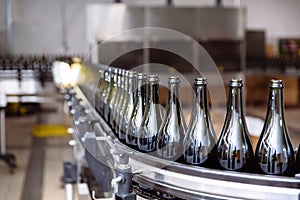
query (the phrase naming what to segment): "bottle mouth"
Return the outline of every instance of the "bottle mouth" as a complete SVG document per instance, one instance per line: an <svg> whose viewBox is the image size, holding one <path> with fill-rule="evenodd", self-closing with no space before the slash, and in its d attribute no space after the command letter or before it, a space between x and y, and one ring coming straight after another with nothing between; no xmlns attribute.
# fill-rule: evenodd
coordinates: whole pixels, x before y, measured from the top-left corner
<svg viewBox="0 0 300 200"><path fill-rule="evenodd" d="M114 72L113 70L114 74L118 74L119 73L119 69L118 68L114 68Z"/></svg>
<svg viewBox="0 0 300 200"><path fill-rule="evenodd" d="M108 67L107 71L108 69L108 72L112 72L113 71L113 67Z"/></svg>
<svg viewBox="0 0 300 200"><path fill-rule="evenodd" d="M118 74L120 77L123 73L123 69L119 69L118 67L119 71L118 69Z"/></svg>
<svg viewBox="0 0 300 200"><path fill-rule="evenodd" d="M243 85L242 79L231 79L229 85L231 87L242 87Z"/></svg>
<svg viewBox="0 0 300 200"><path fill-rule="evenodd" d="M143 80L147 78L147 74L145 73L137 73L137 79L139 80Z"/></svg>
<svg viewBox="0 0 300 200"><path fill-rule="evenodd" d="M124 71L124 76L127 77L128 77L129 73L129 71L127 70Z"/></svg>
<svg viewBox="0 0 300 200"><path fill-rule="evenodd" d="M157 75L149 75L148 77L148 81L151 82L155 82L159 81L159 76Z"/></svg>
<svg viewBox="0 0 300 200"><path fill-rule="evenodd" d="M207 83L207 78L205 77L198 77L200 78L195 78L194 83L194 85L206 85Z"/></svg>
<svg viewBox="0 0 300 200"><path fill-rule="evenodd" d="M169 81L167 82L171 84L175 83L179 83L180 81L180 80L179 76L171 76L170 78L169 76Z"/></svg>
<svg viewBox="0 0 300 200"><path fill-rule="evenodd" d="M273 79L271 81L270 79L269 87L272 88L283 88L284 87L283 84L283 80L279 80Z"/></svg>
<svg viewBox="0 0 300 200"><path fill-rule="evenodd" d="M128 73L128 77L131 78L137 77L136 76L136 72L130 71Z"/></svg>

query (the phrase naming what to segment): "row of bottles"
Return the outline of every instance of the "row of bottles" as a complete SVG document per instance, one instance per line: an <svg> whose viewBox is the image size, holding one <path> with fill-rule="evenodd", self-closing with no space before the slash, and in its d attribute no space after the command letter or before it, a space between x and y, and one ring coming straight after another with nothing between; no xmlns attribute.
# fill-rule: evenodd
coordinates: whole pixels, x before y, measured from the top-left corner
<svg viewBox="0 0 300 200"><path fill-rule="evenodd" d="M0 70L31 70L45 72L51 72L52 68L52 65L53 61L57 61L58 60L71 64L73 63L73 58L79 58L77 57L58 55L42 55L38 56L22 55L13 55L1 56L0 54Z"/></svg>
<svg viewBox="0 0 300 200"><path fill-rule="evenodd" d="M283 103L283 82L279 80L270 80L270 93L268 105L268 110L265 122L255 153L254 153L251 140L248 131L243 110L242 94L243 80L232 79L229 84L229 91L226 118L218 141L209 115L207 80L203 78L196 78L194 84L194 96L192 113L188 126L186 126L179 99L179 77L169 77L168 84L169 88L165 112L159 102L159 75L150 75L109 67L100 70L100 78L96 94L96 108L112 129L116 133L119 140L131 147L142 152L151 152L156 156L166 159L204 167L225 169L235 171L254 172L278 175L293 175L295 170L295 162L294 153L284 118Z"/></svg>

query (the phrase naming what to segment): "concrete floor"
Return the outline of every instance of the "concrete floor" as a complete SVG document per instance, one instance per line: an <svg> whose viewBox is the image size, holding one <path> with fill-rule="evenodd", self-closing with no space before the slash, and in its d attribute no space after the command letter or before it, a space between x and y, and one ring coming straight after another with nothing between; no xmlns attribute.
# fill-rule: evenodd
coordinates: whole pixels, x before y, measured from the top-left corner
<svg viewBox="0 0 300 200"><path fill-rule="evenodd" d="M70 136L58 137L43 139L44 143L42 150L44 153L43 160L41 161L43 168L42 172L42 177L36 177L36 179L40 179L41 183L37 188L32 188L36 184L36 180L32 180L28 182L28 168L30 160L35 159L30 157L32 156L33 144L35 140L31 133L32 131L32 127L39 123L46 124L64 124L68 123L68 120L63 112L61 98L58 103L51 105L46 105L46 108L55 108L56 111L25 116L11 117L6 117L7 143L7 151L15 154L17 158L17 168L15 169L14 174L10 174L8 169L4 162L0 161L0 200L4 200L8 199L15 200L33 200L37 199L48 200L61 200L65 199L64 194L64 190L61 186L60 179L62 175L62 162L72 160L72 148L67 145ZM300 142L300 125L299 121L300 117L300 108L286 108L286 120L290 130L291 140L295 148ZM247 107L248 114L264 119L266 111L266 107L252 107ZM213 118L214 125L217 133L220 131L223 123L223 117L214 115ZM188 117L190 110L185 110L184 112L188 119ZM28 191L24 191L27 187ZM32 169L37 171L39 169ZM26 182L27 186L24 185Z"/></svg>
<svg viewBox="0 0 300 200"><path fill-rule="evenodd" d="M69 136L53 137L40 139L44 146L36 148L35 142L37 139L32 136L32 129L35 125L42 124L69 124L63 111L62 96L54 96L55 100L57 97L57 103L45 105L42 106L42 110L48 110L48 111L35 114L20 116L6 116L6 132L7 152L16 155L17 167L11 175L6 164L2 161L0 161L0 200L12 199L13 200L33 200L37 199L46 200L61 200L65 199L64 192L60 179L63 173L63 161L72 161L73 155L73 149L68 145L68 141L73 137ZM41 151L42 157L35 153L36 150ZM29 166L33 166L31 170L30 171ZM38 163L37 165L33 163Z"/></svg>

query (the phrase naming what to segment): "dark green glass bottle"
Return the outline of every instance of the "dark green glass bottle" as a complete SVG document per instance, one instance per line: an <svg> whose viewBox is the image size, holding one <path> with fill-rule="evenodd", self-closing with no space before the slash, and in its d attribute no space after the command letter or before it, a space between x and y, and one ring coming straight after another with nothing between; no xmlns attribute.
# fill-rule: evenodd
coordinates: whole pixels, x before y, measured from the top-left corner
<svg viewBox="0 0 300 200"><path fill-rule="evenodd" d="M222 168L227 170L248 172L253 171L254 155L251 139L250 138L245 120L243 109L242 94L242 89L243 85L242 80L232 79L229 85L229 93L228 98L227 111L224 125L219 139L217 143L218 161L221 167Z"/></svg>
<svg viewBox="0 0 300 200"><path fill-rule="evenodd" d="M207 83L206 78L196 78L194 82L194 99L192 112L190 120L183 143L184 149L184 161L189 164L202 166L209 167L213 167L216 163L217 152L216 143L216 135L211 122L208 106L208 101L207 94L208 96L207 87Z"/></svg>
<svg viewBox="0 0 300 200"><path fill-rule="evenodd" d="M267 174L280 175L285 175L290 176L294 174L294 171L293 171L295 163L294 152L293 147L290 141L288 130L286 125L284 116L283 99L283 80L271 80L269 85L270 89L268 105L267 113L264 126L256 148L255 158L258 165L259 171Z"/></svg>
<svg viewBox="0 0 300 200"><path fill-rule="evenodd" d="M157 134L158 136L159 129L162 123L163 115L162 109L162 105L160 105L159 84L159 80L158 75L149 75L148 84L148 103L141 125L138 136L138 149L143 152L151 152L155 150L156 150L157 138Z"/></svg>
<svg viewBox="0 0 300 200"><path fill-rule="evenodd" d="M186 124L182 113L180 101L179 96L179 86L180 82L179 77L170 77L168 82L169 86L168 96L165 116L158 134L157 141L157 153L159 157L166 159L173 160L177 160L182 157L183 151L183 141L186 129Z"/></svg>
<svg viewBox="0 0 300 200"><path fill-rule="evenodd" d="M146 89L147 79L147 75L143 73L138 73L137 76L137 88L135 92L135 99L134 106L130 119L126 132L126 143L132 147L137 149L138 142L137 140L140 127L142 122L146 107L146 99L147 93Z"/></svg>

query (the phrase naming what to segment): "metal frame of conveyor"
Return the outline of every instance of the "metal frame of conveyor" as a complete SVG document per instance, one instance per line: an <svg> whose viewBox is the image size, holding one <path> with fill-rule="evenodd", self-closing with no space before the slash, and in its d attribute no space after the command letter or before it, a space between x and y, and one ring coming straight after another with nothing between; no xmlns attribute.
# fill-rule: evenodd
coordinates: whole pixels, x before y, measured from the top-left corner
<svg viewBox="0 0 300 200"><path fill-rule="evenodd" d="M300 191L300 179L293 177L285 177L228 171L192 166L165 160L156 157L149 154L145 154L132 149L121 143L94 107L94 90L98 81L97 73L99 66L91 64L84 64L82 73L94 74L94 77L89 76L89 80L81 80L77 86L70 93L66 104L73 116L73 120L74 138L76 142L74 154L79 169L85 166L90 168L95 179L103 194L101 198L95 196L95 189L89 188L92 199L110 198L121 199L134 199L138 197L149 199L160 199L173 197L181 199L292 199L299 199ZM83 181L76 181L80 185Z"/></svg>

